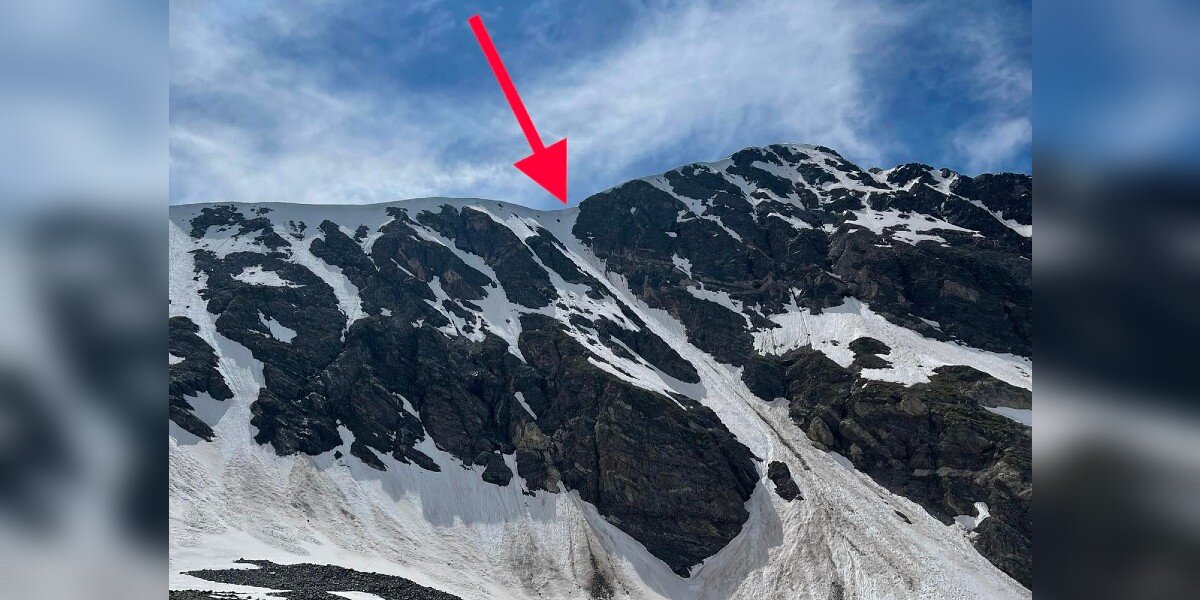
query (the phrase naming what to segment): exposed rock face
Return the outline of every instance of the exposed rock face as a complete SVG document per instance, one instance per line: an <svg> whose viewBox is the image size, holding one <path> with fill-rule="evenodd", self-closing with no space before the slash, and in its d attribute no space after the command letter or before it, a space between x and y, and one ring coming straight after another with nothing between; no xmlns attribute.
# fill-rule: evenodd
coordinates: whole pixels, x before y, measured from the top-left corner
<svg viewBox="0 0 1200 600"><path fill-rule="evenodd" d="M429 199L347 212L285 205L177 207L172 218L184 239L173 261L187 261L211 325L203 330L185 316L171 317L171 421L205 441L218 435L192 404L204 393L217 402L233 396L220 368L217 338L242 346L262 365L261 387L249 408L255 440L281 454L349 456L374 469L442 469L449 456L490 485L556 493L571 491L681 576L729 544L748 521L747 503L761 484L791 503L804 498L786 462L761 463L710 407L721 390L706 388L701 351L730 367L761 400L785 399L791 418L814 446L842 454L887 489L913 499L946 524L985 501L991 513L971 533L980 552L1017 579L1029 585L1031 484L1028 429L983 407L1028 408L1032 397L1024 387L1031 344L1029 177L1020 175L964 177L917 164L869 174L827 148L779 145L745 150L719 163L691 165L599 193L568 212L540 213L499 203Z"/></svg>
<svg viewBox="0 0 1200 600"><path fill-rule="evenodd" d="M976 514L975 502L985 502L991 515L976 528L975 544L993 563L1027 585L1032 583L1032 514L1031 438L1029 428L983 409L975 390L1013 387L968 367L940 367L928 383L905 386L894 383L866 380L814 350L801 349L779 358L758 358L784 374L777 380L748 378L758 395L773 394L788 398L790 414L813 442L847 457L858 468L892 491L916 501L944 523L953 523L955 516ZM781 382L785 389L768 388Z"/></svg>
<svg viewBox="0 0 1200 600"><path fill-rule="evenodd" d="M550 318L528 315L522 321L521 351L533 365L546 374L538 387L524 388L525 397L545 400L530 403L538 414L537 425L551 440L550 462L555 466L553 472L543 462L517 459L522 476L535 481L561 479L617 526L628 532L680 574L724 546L739 530L748 515L744 507L759 477L749 452L725 428L710 410L687 398L655 394L616 379L588 363L588 350L558 328Z"/></svg>
<svg viewBox="0 0 1200 600"><path fill-rule="evenodd" d="M597 195L583 202L573 231L651 306L666 310L686 326L692 343L731 364L740 365L753 350L744 320L761 327L761 316L780 312L790 303L817 310L837 305L844 296L855 296L896 324L935 339L957 339L977 348L1026 356L1031 355L1031 241L989 212L984 197L999 208L1028 198L1029 177L1017 175L986 179L983 184L961 184L963 177L921 165L904 165L872 177L827 148L804 150L778 145L741 151L722 163L682 167L660 177L657 185L639 179ZM713 300L713 294L727 294L731 304L758 308L742 316ZM983 189L979 200L942 190L955 183L965 193ZM690 262L687 273L675 266L674 255ZM785 179L780 172L794 172L798 179ZM688 293L693 287L710 293Z"/></svg>

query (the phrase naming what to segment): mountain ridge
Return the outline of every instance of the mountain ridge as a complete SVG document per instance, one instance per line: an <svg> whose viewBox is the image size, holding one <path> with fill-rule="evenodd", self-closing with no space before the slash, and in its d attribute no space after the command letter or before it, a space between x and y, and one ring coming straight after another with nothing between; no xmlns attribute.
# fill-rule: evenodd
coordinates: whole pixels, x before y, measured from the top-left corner
<svg viewBox="0 0 1200 600"><path fill-rule="evenodd" d="M598 594L620 595L647 582L644 561L662 561L680 580L652 591L664 597L688 597L698 589L749 590L753 569L731 576L730 564L750 564L734 552L774 514L817 511L837 522L835 495L811 465L828 450L834 481L864 473L885 490L922 506L870 510L910 528L924 519L961 531L992 563L1030 585L1028 429L990 409L1028 410L1031 367L1029 276L1031 179L998 175L969 178L912 164L870 174L820 146L777 145L742 150L719 162L695 163L616 186L565 210L542 211L490 200L416 199L369 205L195 204L172 206L172 464L186 463L234 429L239 453L255 456L265 444L280 458L328 457L314 478L356 472L355 481L406 476L413 469L447 478L451 467L473 474L480 483L543 501L567 491L581 503L594 566L545 557L570 572L536 590L582 580ZM988 583L990 594L1023 596L975 564L966 579L912 565L905 576L926 582ZM179 533L197 546L172 544L173 553L195 553L205 529L243 531L264 526L210 518L186 521ZM532 585L510 565L495 572L507 595ZM853 584L808 571L796 581L829 589ZM954 547L954 539L934 527L922 534ZM801 570L775 559L758 568ZM180 504L203 512L190 492ZM213 360L186 332L208 344ZM235 389L225 397L216 379Z"/></svg>

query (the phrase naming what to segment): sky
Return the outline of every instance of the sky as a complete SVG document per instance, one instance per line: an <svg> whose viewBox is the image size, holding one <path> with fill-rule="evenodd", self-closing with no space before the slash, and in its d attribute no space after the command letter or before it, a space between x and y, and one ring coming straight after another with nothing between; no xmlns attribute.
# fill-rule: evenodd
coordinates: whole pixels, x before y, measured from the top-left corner
<svg viewBox="0 0 1200 600"><path fill-rule="evenodd" d="M170 202L281 201L312 203L371 203L426 196L476 197L505 200L539 208L559 207L559 203L511 166L530 151L466 22L480 13L545 143L568 137L571 205L610 186L692 162L718 160L744 147L793 142L826 145L863 167L920 162L969 174L1002 171L1030 172L1032 133L1032 8L1027 0L844 0L745 1L469 2L458 0L375 1L180 1L170 3L169 139Z"/></svg>

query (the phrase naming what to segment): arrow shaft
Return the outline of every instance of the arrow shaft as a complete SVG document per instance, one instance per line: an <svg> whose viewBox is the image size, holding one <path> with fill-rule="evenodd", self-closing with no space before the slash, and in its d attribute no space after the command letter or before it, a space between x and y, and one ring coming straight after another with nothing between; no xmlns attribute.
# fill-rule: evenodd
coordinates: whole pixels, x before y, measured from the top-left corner
<svg viewBox="0 0 1200 600"><path fill-rule="evenodd" d="M524 105L480 17L476 15L469 19L469 23L512 111L529 145L534 152L542 150L544 146L531 118Z"/></svg>

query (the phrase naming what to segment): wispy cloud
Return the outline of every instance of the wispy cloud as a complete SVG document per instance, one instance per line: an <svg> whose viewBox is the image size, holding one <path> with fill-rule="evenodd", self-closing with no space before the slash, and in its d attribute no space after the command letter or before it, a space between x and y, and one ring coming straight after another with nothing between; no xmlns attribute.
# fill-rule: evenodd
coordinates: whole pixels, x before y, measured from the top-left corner
<svg viewBox="0 0 1200 600"><path fill-rule="evenodd" d="M963 157L968 170L975 173L1000 169L1012 163L1019 154L1029 152L1033 136L1030 114L1033 90L1033 77L1029 42L1030 24L1026 19L1027 12L1009 9L983 13L966 22L957 34L962 43L956 45L972 63L964 75L967 82L966 91L980 103L980 110L949 135L950 148L958 156Z"/></svg>
<svg viewBox="0 0 1200 600"><path fill-rule="evenodd" d="M1017 117L1010 120L990 123L982 129L959 130L952 139L953 146L965 157L968 171L972 173L987 172L997 170L1018 153L1029 148L1032 138L1032 123L1027 117Z"/></svg>
<svg viewBox="0 0 1200 600"><path fill-rule="evenodd" d="M375 3L227 5L185 1L172 4L171 201L252 200L357 203L430 195L481 196L547 207L553 201L510 166L529 152L465 28L466 9L437 1L380 14ZM483 14L546 141L570 138L572 201L630 178L658 172L687 161L715 159L746 146L783 141L805 141L826 144L867 165L905 157L912 150L890 133L877 82L869 77L894 59L885 50L922 26L889 0L816 0L802 3L756 0L745 2L671 2L648 5L606 5L606 19L580 20L584 9L550 1ZM978 78L1001 72L984 66L981 54ZM1003 132L998 132L993 151L1002 152ZM980 89L1000 89L1000 84L983 82Z"/></svg>

